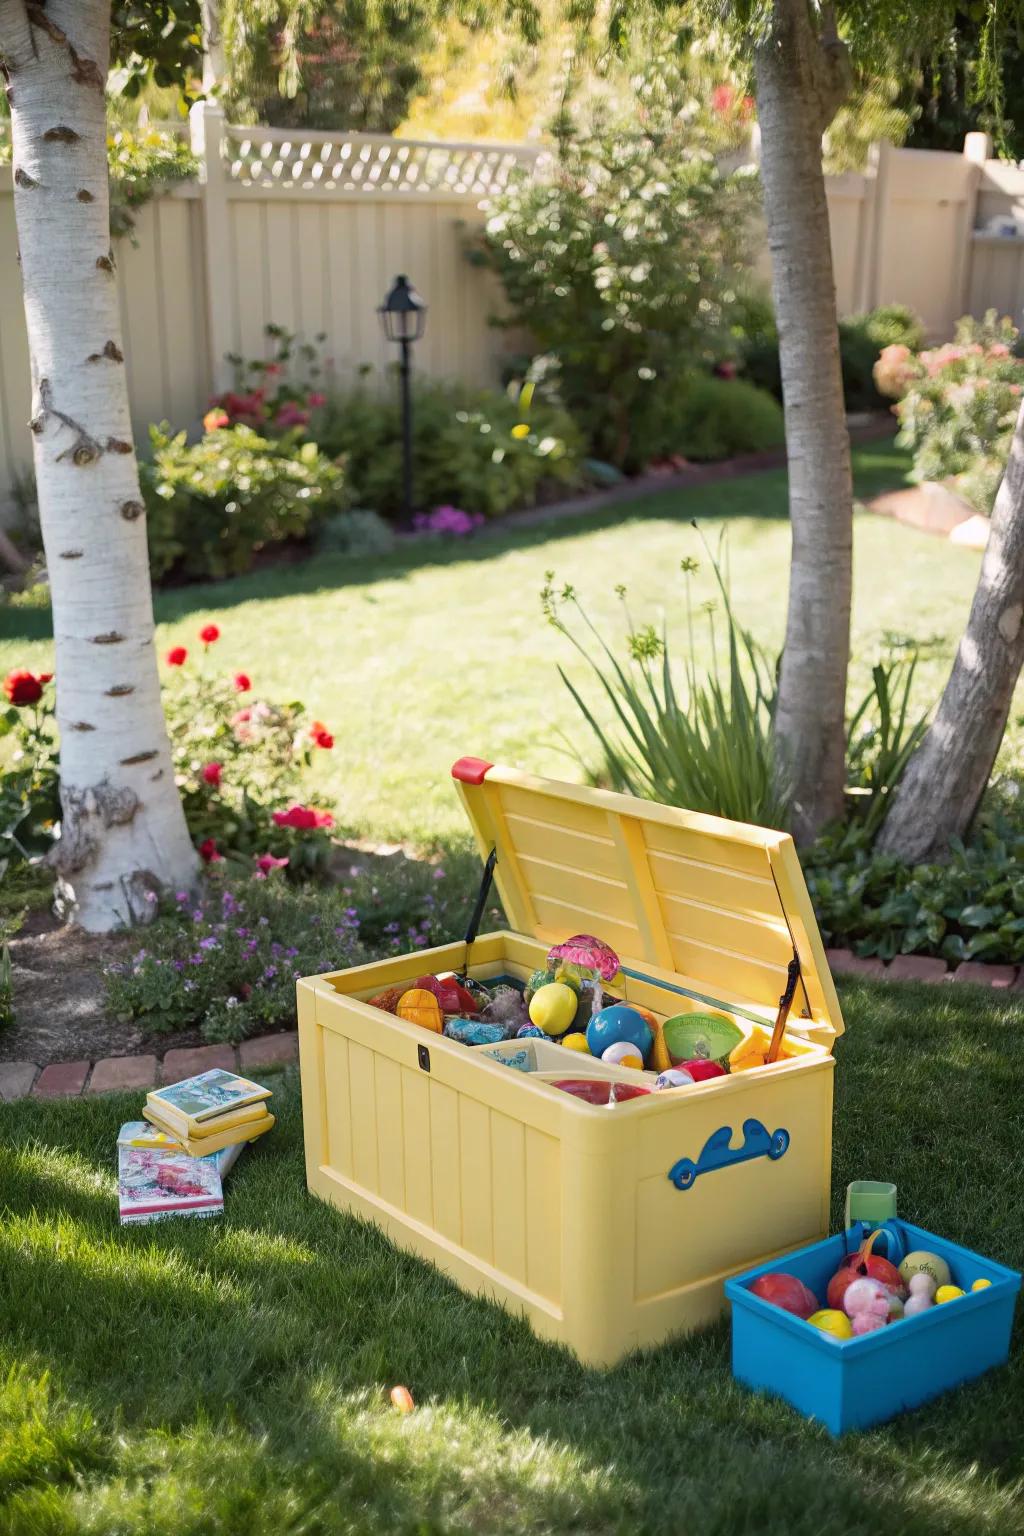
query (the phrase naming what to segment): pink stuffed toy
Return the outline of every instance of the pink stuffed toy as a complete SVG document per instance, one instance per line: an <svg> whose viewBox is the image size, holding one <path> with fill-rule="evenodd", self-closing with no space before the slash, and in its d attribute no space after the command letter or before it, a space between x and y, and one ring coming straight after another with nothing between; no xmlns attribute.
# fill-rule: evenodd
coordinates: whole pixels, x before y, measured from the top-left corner
<svg viewBox="0 0 1024 1536"><path fill-rule="evenodd" d="M848 1286L843 1298L844 1310L851 1319L854 1336L860 1336L876 1330L886 1325L890 1318L891 1291L881 1282L866 1276L857 1279Z"/></svg>

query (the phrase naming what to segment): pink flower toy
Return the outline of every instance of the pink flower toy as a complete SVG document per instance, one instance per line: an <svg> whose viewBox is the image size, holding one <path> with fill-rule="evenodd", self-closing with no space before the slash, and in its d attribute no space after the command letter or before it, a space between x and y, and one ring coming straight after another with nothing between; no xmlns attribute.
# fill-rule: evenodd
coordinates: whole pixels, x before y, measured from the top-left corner
<svg viewBox="0 0 1024 1536"><path fill-rule="evenodd" d="M854 1280L847 1288L843 1298L843 1306L852 1323L854 1337L866 1334L884 1326L890 1321L891 1292L882 1282L866 1276Z"/></svg>

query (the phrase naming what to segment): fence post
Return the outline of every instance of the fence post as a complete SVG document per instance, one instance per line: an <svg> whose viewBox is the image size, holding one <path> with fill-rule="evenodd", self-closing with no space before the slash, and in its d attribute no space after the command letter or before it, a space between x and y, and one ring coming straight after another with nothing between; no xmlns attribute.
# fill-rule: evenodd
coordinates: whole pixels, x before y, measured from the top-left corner
<svg viewBox="0 0 1024 1536"><path fill-rule="evenodd" d="M221 393L231 385L233 373L225 355L232 349L231 307L233 276L228 258L230 236L227 179L222 148L225 137L225 114L220 106L205 99L193 104L189 115L192 152L198 157L203 227L204 283L208 346L208 374L211 393Z"/></svg>
<svg viewBox="0 0 1024 1536"><path fill-rule="evenodd" d="M985 162L992 156L992 139L986 132L976 131L965 135L963 155L969 166L965 198L965 212L962 255L959 287L960 301L959 314L970 314L974 250L973 237L976 219L979 187Z"/></svg>
<svg viewBox="0 0 1024 1536"><path fill-rule="evenodd" d="M873 174L868 174L866 190L869 194L869 215L866 222L865 237L866 252L863 266L862 309L869 310L876 308L882 301L885 228L889 211L891 143L883 139L870 148L870 169Z"/></svg>

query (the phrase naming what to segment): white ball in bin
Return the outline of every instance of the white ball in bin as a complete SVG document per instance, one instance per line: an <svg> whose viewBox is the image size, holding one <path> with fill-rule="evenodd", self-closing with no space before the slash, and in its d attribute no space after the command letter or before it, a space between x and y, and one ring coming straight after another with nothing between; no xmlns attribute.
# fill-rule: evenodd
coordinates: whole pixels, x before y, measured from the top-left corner
<svg viewBox="0 0 1024 1536"><path fill-rule="evenodd" d="M689 1072L681 1068L671 1068L659 1074L654 1085L655 1090L661 1090L680 1087L693 1084L695 1080Z"/></svg>
<svg viewBox="0 0 1024 1536"><path fill-rule="evenodd" d="M643 1058L636 1046L632 1042L624 1041L618 1041L608 1046L602 1054L601 1060L610 1065L625 1067L638 1070L643 1070Z"/></svg>

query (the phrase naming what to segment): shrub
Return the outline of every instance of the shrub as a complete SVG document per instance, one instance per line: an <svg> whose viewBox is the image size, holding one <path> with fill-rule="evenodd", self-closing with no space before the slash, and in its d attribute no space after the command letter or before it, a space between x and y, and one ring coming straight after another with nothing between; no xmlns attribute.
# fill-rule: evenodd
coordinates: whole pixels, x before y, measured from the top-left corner
<svg viewBox="0 0 1024 1536"><path fill-rule="evenodd" d="M526 329L552 363L561 399L585 432L592 454L628 470L644 463L644 445L636 437L647 415L705 355L721 350L728 305L742 261L746 217L754 184L750 176L720 174L703 125L695 117L693 95L686 79L659 56L633 80L635 98L622 116L597 116L589 127L563 135L556 153L532 175L520 175L489 202L485 236L478 254L501 279L510 314L499 323Z"/></svg>
<svg viewBox="0 0 1024 1536"><path fill-rule="evenodd" d="M413 459L415 504L431 509L448 503L489 518L545 500L577 484L581 476L582 440L569 415L528 388L507 393L420 380L413 390ZM396 393L383 396L364 386L330 396L313 420L313 428L328 454L344 457L348 482L355 498L389 518L400 514L403 504L402 419Z"/></svg>
<svg viewBox="0 0 1024 1536"><path fill-rule="evenodd" d="M962 495L981 512L990 513L1009 452L1024 382L1024 360L1016 355L1021 334L1009 319L998 319L993 309L980 322L967 316L958 323L954 342L915 355L905 343L886 346L874 370L879 389L898 400L896 411L900 424L898 442L914 451L914 474L921 480L953 479Z"/></svg>
<svg viewBox="0 0 1024 1536"><path fill-rule="evenodd" d="M296 978L447 942L463 931L480 877L480 864L471 854L458 852L437 863L389 860L372 870L355 869L342 886L289 888L276 872L243 881L223 876L224 865L215 867L195 900L182 893L163 902L156 922L145 933L142 946L127 962L111 966L105 975L108 999L113 1012L134 1018L148 1031L163 1032L200 1025L209 1040L233 1040L294 1023ZM501 912L492 906L484 926L495 927Z"/></svg>
<svg viewBox="0 0 1024 1536"><path fill-rule="evenodd" d="M725 611L725 662L716 644L709 670L698 669L692 646L693 617L688 577L699 568L695 559L683 559L681 567L687 578L688 629L692 648L682 667L684 693L677 692L667 632L658 633L652 624L635 625L627 609L626 655L621 661L590 620L572 585L556 591L549 571L541 602L548 620L568 638L591 668L616 723L608 731L561 667L558 672L579 708L600 755L594 777L616 789L669 804L767 826L785 828L789 818L789 791L776 766L773 723L776 697L775 670L734 614L718 560L709 554ZM567 607L597 642L598 654L593 653L562 616ZM625 607L625 588L616 589ZM713 639L716 621L709 615Z"/></svg>
<svg viewBox="0 0 1024 1536"><path fill-rule="evenodd" d="M744 453L763 451L779 446L785 439L783 411L777 400L765 390L741 379L728 380L700 374L692 379L683 392L673 438L673 450L692 460L713 461Z"/></svg>
<svg viewBox="0 0 1024 1536"><path fill-rule="evenodd" d="M218 425L194 445L187 444L185 432L172 436L167 425L150 428L153 461L140 463L140 476L147 512L151 571L155 580L172 575L193 578L219 578L249 570L256 552L287 540L306 537L328 514L341 508L345 501L344 476L341 468L322 453L314 442L301 440L292 432L272 441L246 425Z"/></svg>
<svg viewBox="0 0 1024 1536"><path fill-rule="evenodd" d="M317 553L323 555L346 555L353 559L371 558L389 553L395 546L395 533L377 512L365 509L352 509L331 514L324 522L317 537Z"/></svg>
<svg viewBox="0 0 1024 1536"><path fill-rule="evenodd" d="M333 747L333 737L323 722L311 721L300 703L277 704L255 697L251 677L240 672L229 678L215 673L210 652L221 634L216 625L200 629L201 659L194 665L185 646L176 646L166 653L162 689L176 779L191 837L205 862L248 872L281 869L296 881L321 872L330 853L333 816L328 808L304 806L299 799L302 779L316 753ZM4 686L10 707L0 714L0 735L15 735L15 753L0 783L0 881L10 880L44 859L59 833L58 743L50 678L19 670L9 673Z"/></svg>

